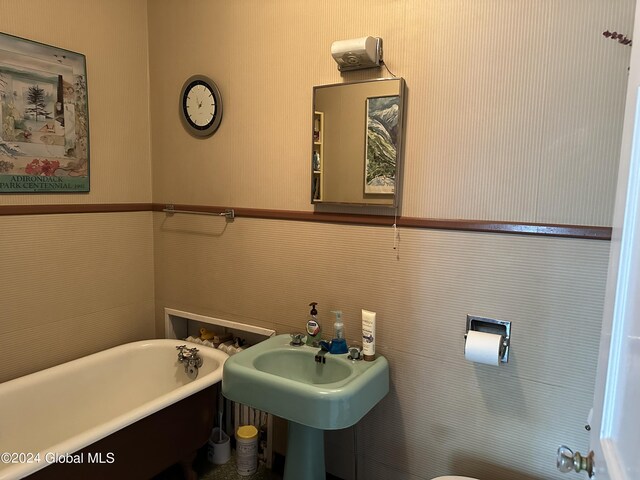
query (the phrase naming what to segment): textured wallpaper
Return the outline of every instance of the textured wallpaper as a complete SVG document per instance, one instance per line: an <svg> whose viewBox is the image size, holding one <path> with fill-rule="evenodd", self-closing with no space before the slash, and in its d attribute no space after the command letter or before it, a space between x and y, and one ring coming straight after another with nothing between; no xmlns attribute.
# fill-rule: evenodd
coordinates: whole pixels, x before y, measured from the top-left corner
<svg viewBox="0 0 640 480"><path fill-rule="evenodd" d="M401 215L413 217L611 225L630 49L601 35L607 30L627 33L632 28L634 1L395 0L306 2L301 0L216 2L163 0L149 3L153 178L153 200L157 202L309 211L313 85L389 76L386 70L339 73L329 51L332 41L369 35L382 36L387 67L408 83ZM378 351L390 359L391 393L354 428L327 434L327 469L343 479L424 480L447 474L499 480L561 480L555 468L555 450L562 442L587 451L589 437L583 427L591 405L608 257L608 242L461 232L400 229L399 249L394 251L392 228L245 219L226 224L221 218L154 215L156 326L162 332L162 308L170 307L272 327L282 334L304 328L308 302L319 301L320 319L330 336L332 310L343 309L347 340L359 341L361 307L378 312ZM183 131L177 114L178 92L186 77L201 72L217 81L226 110L218 133L206 140L195 140ZM500 368L473 365L463 359L464 319L467 313L513 321L511 363ZM572 375L564 375L561 365L569 365Z"/></svg>
<svg viewBox="0 0 640 480"><path fill-rule="evenodd" d="M630 0L477 0L358 0L354 1L244 0L63 1L55 5L38 0L23 9L14 1L0 0L1 30L87 54L92 188L88 195L2 196L1 204L158 202L309 211L313 85L389 76L386 70L339 74L329 51L332 41L368 35L382 36L387 67L408 82L401 215L413 217L611 225L630 48L601 35L605 30L630 33L634 3ZM391 392L357 427L330 435L327 470L343 478L427 480L445 473L503 480L561 480L553 457L560 442L587 451L588 439L583 426L591 404L609 247L608 242L466 232L402 229L397 251L391 228L238 218L229 224L221 218L140 213L0 217L3 289L0 347L14 359L25 337L47 342L28 365L9 360L0 372L4 380L125 341L161 334L164 306L276 328L281 333L303 329L309 301L319 301L320 320L330 332L330 310L343 309L347 340L359 340L361 307L378 312L378 351L391 361ZM215 79L223 96L224 116L218 133L205 140L190 137L178 118L178 95L185 78L200 73ZM500 368L472 365L462 357L466 313L513 321L511 363ZM569 364L571 376L558 367Z"/></svg>
<svg viewBox="0 0 640 480"><path fill-rule="evenodd" d="M630 48L601 35L606 31L629 32L632 26L633 1L486 1L399 0L303 2L299 0L218 2L162 0L150 3L149 12L154 201L310 211L312 86L390 75L385 69L339 73L329 51L332 41L369 35L383 37L384 58L390 70L407 81L407 92L402 215L413 217L494 220L610 226L613 204ZM178 94L184 80L196 72L211 76L221 89L225 111L220 129L211 139L195 141L181 127L177 112Z"/></svg>

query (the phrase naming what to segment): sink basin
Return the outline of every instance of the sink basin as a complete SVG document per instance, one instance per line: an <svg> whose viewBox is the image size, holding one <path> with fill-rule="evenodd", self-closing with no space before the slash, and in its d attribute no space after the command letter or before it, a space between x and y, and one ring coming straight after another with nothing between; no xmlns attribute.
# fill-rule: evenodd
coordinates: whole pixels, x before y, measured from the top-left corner
<svg viewBox="0 0 640 480"><path fill-rule="evenodd" d="M307 349L301 350L292 348L286 349L271 350L260 354L254 359L253 366L260 371L295 381L312 385L323 385L343 381L352 375L354 370L351 365L338 359L328 358L325 364L315 363L314 358L318 348L311 352Z"/></svg>
<svg viewBox="0 0 640 480"><path fill-rule="evenodd" d="M320 430L341 429L354 425L387 394L389 387L388 361L380 355L372 362L349 360L347 354L325 354L326 363L317 363L314 359L319 349L304 345L295 347L290 345L290 336L285 334L273 337L230 357L226 362L223 370L222 391L227 398L273 414L298 424Z"/></svg>

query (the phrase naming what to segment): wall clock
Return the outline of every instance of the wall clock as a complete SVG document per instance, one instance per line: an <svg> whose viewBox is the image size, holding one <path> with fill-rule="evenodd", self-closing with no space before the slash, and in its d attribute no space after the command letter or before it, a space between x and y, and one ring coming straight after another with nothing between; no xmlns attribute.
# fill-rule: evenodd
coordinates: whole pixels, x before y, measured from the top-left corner
<svg viewBox="0 0 640 480"><path fill-rule="evenodd" d="M215 83L208 77L201 75L194 75L186 80L182 88L180 96L180 117L184 127L192 135L198 137L207 137L213 134L219 127L222 117L222 101L220 93Z"/></svg>

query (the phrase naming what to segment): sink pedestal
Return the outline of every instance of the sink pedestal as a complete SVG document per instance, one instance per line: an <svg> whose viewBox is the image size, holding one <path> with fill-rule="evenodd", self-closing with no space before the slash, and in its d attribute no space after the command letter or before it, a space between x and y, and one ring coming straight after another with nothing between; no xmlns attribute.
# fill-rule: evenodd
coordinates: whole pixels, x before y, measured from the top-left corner
<svg viewBox="0 0 640 480"><path fill-rule="evenodd" d="M285 461L284 476L283 480L326 480L324 450L324 430L313 428L292 421L288 421L288 432L287 449Z"/></svg>

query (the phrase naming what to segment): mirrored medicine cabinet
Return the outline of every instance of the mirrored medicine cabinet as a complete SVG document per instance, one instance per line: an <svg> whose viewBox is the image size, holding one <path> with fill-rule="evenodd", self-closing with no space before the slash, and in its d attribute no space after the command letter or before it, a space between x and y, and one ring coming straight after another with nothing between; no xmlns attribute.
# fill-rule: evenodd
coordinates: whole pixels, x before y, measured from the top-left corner
<svg viewBox="0 0 640 480"><path fill-rule="evenodd" d="M383 206L397 206L402 146L402 138L404 111L405 83L403 78L390 78L338 84L315 86L313 90L313 131L311 204L335 204Z"/></svg>

